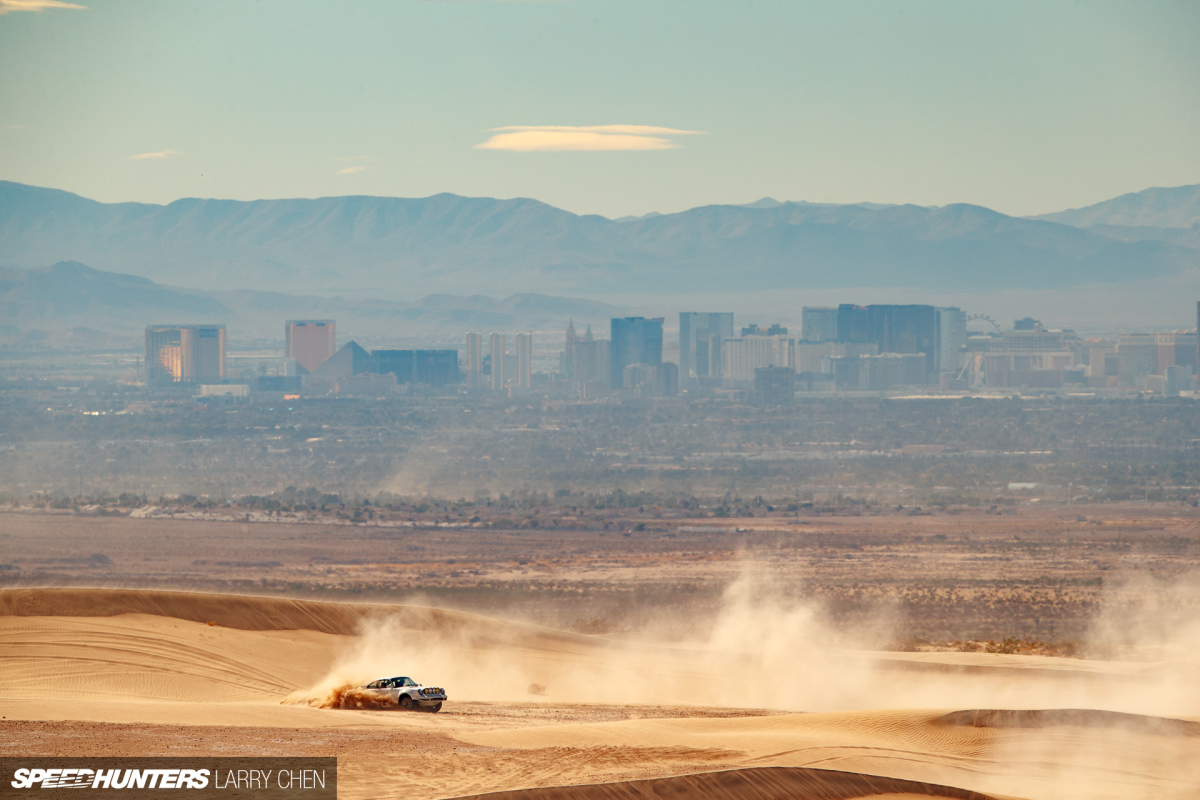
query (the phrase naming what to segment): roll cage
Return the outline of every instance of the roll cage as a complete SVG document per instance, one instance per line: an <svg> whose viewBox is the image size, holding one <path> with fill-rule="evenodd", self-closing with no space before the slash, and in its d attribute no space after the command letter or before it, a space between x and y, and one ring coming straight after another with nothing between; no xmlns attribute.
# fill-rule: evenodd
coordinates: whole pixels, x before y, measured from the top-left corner
<svg viewBox="0 0 1200 800"><path fill-rule="evenodd" d="M366 688L373 689L399 689L413 687L419 685L409 677L396 677L376 680L368 684Z"/></svg>

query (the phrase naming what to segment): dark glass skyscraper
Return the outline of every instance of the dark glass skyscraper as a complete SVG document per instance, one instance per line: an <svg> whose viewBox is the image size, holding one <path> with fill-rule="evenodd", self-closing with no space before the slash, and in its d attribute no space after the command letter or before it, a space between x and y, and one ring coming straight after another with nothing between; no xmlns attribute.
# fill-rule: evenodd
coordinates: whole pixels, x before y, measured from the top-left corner
<svg viewBox="0 0 1200 800"><path fill-rule="evenodd" d="M663 318L627 317L629 318L612 318L611 323L610 368L610 388L615 389L623 389L623 374L625 367L634 364L644 364L656 367L662 364Z"/></svg>
<svg viewBox="0 0 1200 800"><path fill-rule="evenodd" d="M817 342L832 341L837 339L837 324L839 308L830 307L803 307L802 312L802 340L810 342Z"/></svg>
<svg viewBox="0 0 1200 800"><path fill-rule="evenodd" d="M379 350L371 351L374 372L380 374L394 373L398 383L426 384L437 387L461 382L457 350Z"/></svg>
<svg viewBox="0 0 1200 800"><path fill-rule="evenodd" d="M844 304L838 307L837 334L839 340L845 342L875 343L880 354L891 353L906 354L921 353L926 356L927 374L933 375L938 368L939 356L938 315L935 307L927 305L883 305L859 306Z"/></svg>
<svg viewBox="0 0 1200 800"><path fill-rule="evenodd" d="M837 310L836 324L837 340L843 342L865 343L870 342L868 327L868 307L851 304L841 304Z"/></svg>

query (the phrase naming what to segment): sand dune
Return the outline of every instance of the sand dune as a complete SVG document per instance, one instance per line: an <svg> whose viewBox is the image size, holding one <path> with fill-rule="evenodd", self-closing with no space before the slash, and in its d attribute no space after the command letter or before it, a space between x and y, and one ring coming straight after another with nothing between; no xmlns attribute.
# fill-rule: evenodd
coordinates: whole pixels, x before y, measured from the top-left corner
<svg viewBox="0 0 1200 800"><path fill-rule="evenodd" d="M296 631L357 638L355 646L329 641L324 646L338 650L342 675L329 675L330 680L370 679L391 669L418 671L479 700L527 702L529 685L544 686L547 702L619 702L730 705L728 675L739 683L736 704L792 710L830 710L845 708L1003 705L1029 707L1066 704L1134 713L1200 712L1200 698L1173 693L1156 700L1141 690L1159 677L1162 665L971 653L879 653L825 649L802 639L764 642L762 652L750 653L719 641L683 648L615 641L445 610L397 605L337 603L183 592L100 589L0 589L0 618L112 618L134 614L214 625L215 629L265 632ZM291 664L296 659L274 644L270 649ZM337 684L315 686L315 678L307 686L325 692ZM290 692L304 688L304 679L291 686ZM621 686L619 697L609 696L613 686Z"/></svg>
<svg viewBox="0 0 1200 800"><path fill-rule="evenodd" d="M593 642L591 638L459 612L415 606L326 602L236 595L148 590L54 588L50 589L0 589L0 616L60 617L108 617L125 614L144 614L197 622L212 622L221 627L252 631L299 630L342 635L356 634L364 621L382 617L396 620L408 630L447 634L465 632L483 636L506 637L520 635L549 648L560 642Z"/></svg>
<svg viewBox="0 0 1200 800"><path fill-rule="evenodd" d="M840 800L885 796L891 800L906 800L919 797L954 798L958 800L994 800L992 796L952 787L827 770L776 768L759 768L704 773L661 779L498 792L474 796L491 800L625 800L629 798L673 800L677 798L716 797L735 797L741 800L789 800L796 797L811 800Z"/></svg>
<svg viewBox="0 0 1200 800"><path fill-rule="evenodd" d="M343 730L382 738L370 755L338 750L347 797L442 797L541 787L535 797L686 797L698 792L727 797L847 797L860 790L897 796L1065 798L1195 798L1200 781L1200 722L1188 718L1187 696L1140 665L1055 661L983 654L876 654L826 650L779 638L761 651L662 647L598 639L467 614L423 608L149 591L43 589L0 591L0 716L8 719L161 725L161 738L221 736L238 726L307 732L312 738ZM377 710L321 710L308 705L333 689L386 674L410 674L447 687L452 700L439 715ZM718 714L700 707L762 707L820 713ZM418 768L427 757L439 759L436 772ZM530 683L543 684L544 694L530 694Z"/></svg>
<svg viewBox="0 0 1200 800"><path fill-rule="evenodd" d="M1200 752L1200 743L1191 737L1169 737L1126 729L1066 724L1036 729L994 728L947 724L944 712L893 710L844 712L733 719L659 719L600 724L532 727L519 730L462 732L459 739L482 745L541 749L555 744L583 748L641 747L666 742L693 748L723 747L742 751L744 765L823 768L963 787L988 793L1034 797L1188 797L1200 786L1200 768L1191 765Z"/></svg>
<svg viewBox="0 0 1200 800"><path fill-rule="evenodd" d="M67 695L82 699L143 700L224 702L269 701L321 676L332 662L335 637L306 631L242 631L146 614L128 614L100 619L72 617L0 617L0 683L5 698L54 699Z"/></svg>
<svg viewBox="0 0 1200 800"><path fill-rule="evenodd" d="M975 727L998 728L1042 728L1060 726L1073 726L1093 728L1115 728L1163 736L1200 736L1200 722L1194 721L1089 709L984 710L980 709L948 713L938 718L938 722L950 725L969 725Z"/></svg>

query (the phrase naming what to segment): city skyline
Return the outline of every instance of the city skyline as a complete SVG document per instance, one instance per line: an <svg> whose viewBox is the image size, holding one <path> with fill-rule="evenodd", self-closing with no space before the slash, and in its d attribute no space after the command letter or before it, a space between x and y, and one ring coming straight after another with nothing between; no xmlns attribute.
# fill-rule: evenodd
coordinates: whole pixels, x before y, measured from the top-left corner
<svg viewBox="0 0 1200 800"><path fill-rule="evenodd" d="M921 304L840 304L835 307L804 307L799 338L778 322L743 324L735 336L734 312L679 312L679 328L664 329L664 317L615 317L610 320L610 340L595 338L589 323L582 338L569 318L560 351L548 359L545 334L538 349L533 331L516 333L510 350L505 332L488 333L489 355L482 356L483 333L467 331L464 346L451 349L363 349L354 339L321 361L301 362L333 350L334 320L287 320L283 372L262 366L257 373L226 379L224 325L147 326L145 333L146 384L204 384L202 395L243 397L251 391L333 394L380 393L420 385L438 390L464 383L467 390L526 394L534 391L592 397L609 392L648 397L711 396L714 391L748 391L775 402L796 392L884 392L924 386L940 392L1031 390L1138 390L1170 395L1189 394L1200 364L1199 330L1121 331L1115 339L1085 338L1068 329L1048 327L1030 315L1014 321L1007 330L987 316L968 316L962 309ZM199 350L193 338L211 334L220 349ZM675 335L675 348L664 347L667 331ZM985 324L985 330L968 330L970 319Z"/></svg>

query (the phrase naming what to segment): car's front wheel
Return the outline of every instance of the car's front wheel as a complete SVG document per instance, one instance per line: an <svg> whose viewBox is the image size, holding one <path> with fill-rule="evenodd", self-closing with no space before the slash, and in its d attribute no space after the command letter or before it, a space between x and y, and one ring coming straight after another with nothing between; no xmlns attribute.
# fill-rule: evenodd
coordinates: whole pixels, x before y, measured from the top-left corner
<svg viewBox="0 0 1200 800"><path fill-rule="evenodd" d="M401 695L399 699L399 704L402 709L409 711L413 709L414 705L412 698L408 695Z"/></svg>

